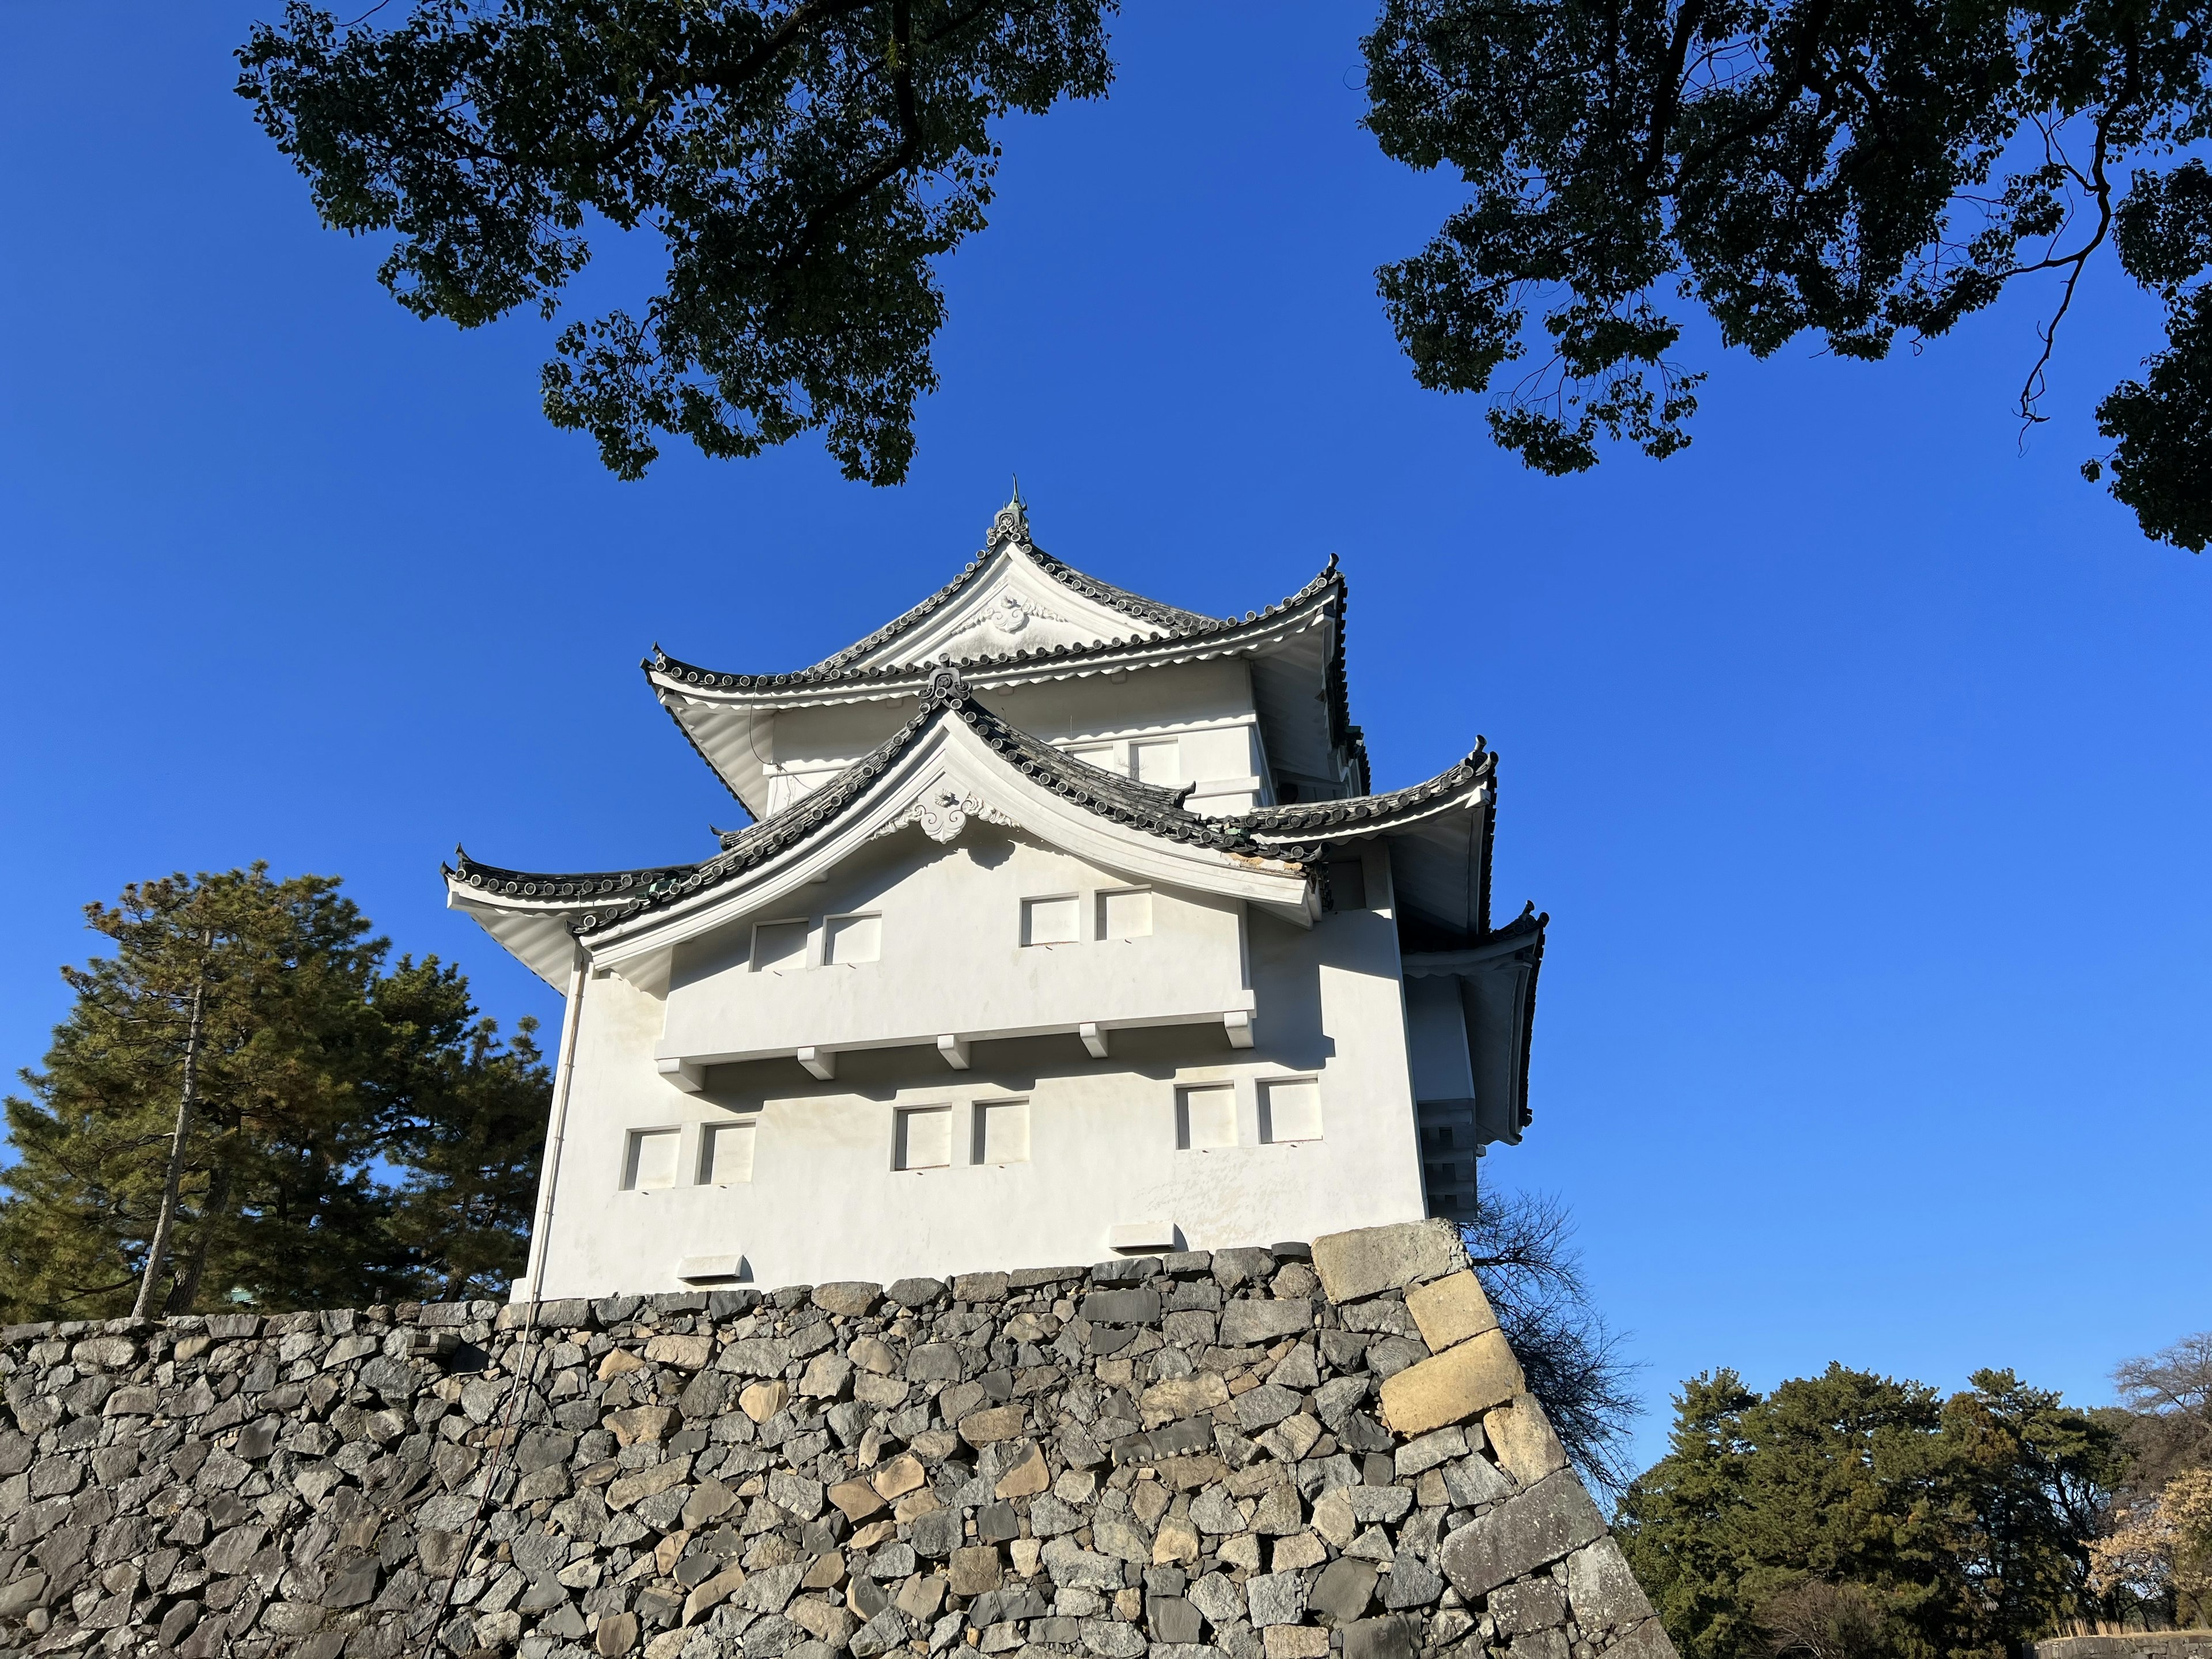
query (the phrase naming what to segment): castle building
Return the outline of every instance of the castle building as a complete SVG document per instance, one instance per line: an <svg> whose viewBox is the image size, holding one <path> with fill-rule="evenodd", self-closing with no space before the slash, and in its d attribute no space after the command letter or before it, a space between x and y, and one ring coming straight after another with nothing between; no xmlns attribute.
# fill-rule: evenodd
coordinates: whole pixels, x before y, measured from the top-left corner
<svg viewBox="0 0 2212 1659"><path fill-rule="evenodd" d="M1335 563L1286 601L1221 620L1141 598L1075 571L1035 546L1018 496L994 520L986 550L935 595L811 669L772 675L714 672L656 653L644 668L660 703L754 820L699 863L584 874L534 874L459 859L446 873L449 900L568 998L525 1297L868 1279L1129 1253L1236 1247L1471 1210L1485 1147L1520 1140L1544 916L1489 924L1496 757L1482 747L1427 782L1375 794L1345 684L1346 583Z"/></svg>

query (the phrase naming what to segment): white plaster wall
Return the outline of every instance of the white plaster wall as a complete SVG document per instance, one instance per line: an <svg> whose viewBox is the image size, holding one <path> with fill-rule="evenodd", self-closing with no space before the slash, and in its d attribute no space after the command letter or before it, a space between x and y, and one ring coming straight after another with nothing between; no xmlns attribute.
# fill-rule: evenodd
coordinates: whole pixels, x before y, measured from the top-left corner
<svg viewBox="0 0 2212 1659"><path fill-rule="evenodd" d="M1239 660L1149 667L1116 678L1103 676L977 691L981 701L1018 728L1063 748L1104 741L1123 745L1132 739L1175 738L1182 783L1195 783L1192 810L1217 814L1240 812L1270 800L1249 671ZM887 738L913 712L910 702L900 702L796 708L775 714L765 758L770 763L769 811L777 811L824 783Z"/></svg>
<svg viewBox="0 0 2212 1659"><path fill-rule="evenodd" d="M918 1047L852 1056L834 1083L813 1083L789 1060L714 1068L703 1095L684 1095L653 1071L664 1005L617 977L588 979L577 1022L575 1070L540 1289L548 1297L682 1289L674 1268L683 1256L742 1253L748 1284L776 1285L954 1273L1027 1262L1087 1263L1109 1257L1108 1230L1127 1221L1169 1220L1187 1249L1222 1249L1414 1218L1423 1212L1395 927L1386 910L1329 915L1309 931L1262 915L1249 921L1249 964L1258 1010L1255 1048L1231 1050L1218 1028L1172 1028L1121 1034L1108 1060L1091 1060L1073 1036L977 1044L967 1073ZM750 1182L641 1193L621 1190L628 1134L636 1130L676 1126L684 1134L680 1169L696 1170L701 1128L738 1120L758 1124ZM1324 1139L1296 1145L1259 1145L1258 1085L1267 1078L1317 1078ZM974 1101L1020 1097L1030 1101L1030 1159L999 1167L969 1164L963 1116ZM1217 1080L1236 1090L1239 1144L1212 1152L1176 1148L1176 1086ZM891 1168L895 1114L901 1106L945 1104L956 1108L953 1165L907 1172Z"/></svg>
<svg viewBox="0 0 2212 1659"><path fill-rule="evenodd" d="M1466 1100L1475 1097L1459 980L1442 975L1425 975L1407 980L1405 984L1412 1079L1416 1100Z"/></svg>
<svg viewBox="0 0 2212 1659"><path fill-rule="evenodd" d="M1244 960L1243 904L1210 895L1151 889L1152 933L1131 939L1096 938L1099 894L1142 884L1029 840L976 823L952 846L939 846L914 826L899 831L793 901L678 947L671 975L663 1056L698 1060L752 1058L809 1046L832 1048L933 1042L939 1035L1009 1035L1093 1023L1107 1027L1211 1018L1252 1006ZM1024 899L1074 896L1085 939L1052 946L1022 944ZM880 959L851 965L823 962L823 919L857 913L879 916ZM751 961L756 922L802 917L810 926L807 965L757 969Z"/></svg>

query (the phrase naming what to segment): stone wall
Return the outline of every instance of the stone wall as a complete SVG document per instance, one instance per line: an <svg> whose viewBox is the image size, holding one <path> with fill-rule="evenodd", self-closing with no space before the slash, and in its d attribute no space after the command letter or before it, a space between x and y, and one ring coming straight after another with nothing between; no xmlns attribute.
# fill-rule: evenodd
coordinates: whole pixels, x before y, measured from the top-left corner
<svg viewBox="0 0 2212 1659"><path fill-rule="evenodd" d="M0 1334L8 1419L0 1437L0 1649L315 1658L425 1653L829 1659L1041 1650L1032 1659L1401 1659L1453 1650L1468 1659L1673 1659L1672 1650L1533 1400L1449 1227L1431 1222L1338 1235L1304 1246L1133 1258L1095 1267L544 1304L537 1310L480 1304L12 1328Z"/></svg>

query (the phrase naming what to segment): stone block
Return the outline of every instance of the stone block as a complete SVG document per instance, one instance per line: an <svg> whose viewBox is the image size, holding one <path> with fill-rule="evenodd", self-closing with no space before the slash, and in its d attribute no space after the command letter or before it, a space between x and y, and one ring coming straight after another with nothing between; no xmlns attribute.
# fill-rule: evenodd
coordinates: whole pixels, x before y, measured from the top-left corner
<svg viewBox="0 0 2212 1659"><path fill-rule="evenodd" d="M1326 1547L1317 1534L1310 1531L1301 1531L1279 1539L1272 1549L1269 1565L1272 1571L1279 1571L1320 1566L1328 1559Z"/></svg>
<svg viewBox="0 0 2212 1659"><path fill-rule="evenodd" d="M1301 1576L1294 1572L1258 1575L1247 1581L1245 1590L1249 1620L1255 1627L1301 1623L1306 1613L1308 1603L1307 1589Z"/></svg>
<svg viewBox="0 0 2212 1659"><path fill-rule="evenodd" d="M1196 1644L1203 1638L1203 1623L1199 1609L1188 1600L1180 1595L1148 1595L1146 1600L1146 1626L1152 1641L1178 1644Z"/></svg>
<svg viewBox="0 0 2212 1659"><path fill-rule="evenodd" d="M1006 1297L1009 1286L1009 1275L1002 1271L958 1274L952 1283L952 1296L956 1302L973 1304L1001 1301Z"/></svg>
<svg viewBox="0 0 2212 1659"><path fill-rule="evenodd" d="M1326 1629L1310 1626L1273 1626L1262 1632L1265 1659L1326 1659L1329 1652L1329 1633Z"/></svg>
<svg viewBox="0 0 2212 1659"><path fill-rule="evenodd" d="M689 1458L678 1458L648 1466L635 1474L615 1480L605 1490L605 1500L610 1509L619 1511L647 1498L665 1492L684 1484L689 1473Z"/></svg>
<svg viewBox="0 0 2212 1659"><path fill-rule="evenodd" d="M1408 1480L1468 1452L1466 1433L1455 1426L1436 1431L1397 1448L1394 1459L1396 1478Z"/></svg>
<svg viewBox="0 0 2212 1659"><path fill-rule="evenodd" d="M1439 1552L1439 1564L1460 1595L1471 1600L1560 1559L1604 1535L1605 1527L1597 1510L1571 1471L1559 1471L1449 1534Z"/></svg>
<svg viewBox="0 0 2212 1659"><path fill-rule="evenodd" d="M604 1659L615 1659L631 1651L637 1644L639 1635L639 1620L635 1612L602 1614L594 1638L593 1650Z"/></svg>
<svg viewBox="0 0 2212 1659"><path fill-rule="evenodd" d="M1613 1646L1607 1650L1606 1659L1677 1659L1676 1651L1657 1619L1652 1617L1634 1626L1618 1638Z"/></svg>
<svg viewBox="0 0 2212 1659"><path fill-rule="evenodd" d="M1027 1408L1018 1403L973 1412L962 1418L957 1427L962 1438L973 1447L981 1448L995 1442L1018 1438L1027 1431Z"/></svg>
<svg viewBox="0 0 2212 1659"><path fill-rule="evenodd" d="M1339 1304L1358 1300L1424 1280L1438 1278L1465 1264L1456 1231L1448 1221L1431 1220L1370 1228L1325 1236L1312 1242L1313 1262L1329 1301Z"/></svg>
<svg viewBox="0 0 2212 1659"><path fill-rule="evenodd" d="M1627 1628L1652 1615L1649 1604L1614 1540L1609 1537L1594 1541L1567 1557L1567 1593L1572 1616L1588 1638L1605 1631Z"/></svg>
<svg viewBox="0 0 2212 1659"><path fill-rule="evenodd" d="M1566 1596L1555 1577L1543 1574L1501 1585L1492 1591L1486 1604L1498 1634L1506 1637L1554 1628L1565 1624L1567 1615Z"/></svg>
<svg viewBox="0 0 2212 1659"><path fill-rule="evenodd" d="M1014 1463L994 1485L993 1491L996 1498L1005 1499L1035 1496L1046 1491L1052 1482L1052 1477L1041 1448L1031 1442L1025 1455Z"/></svg>
<svg viewBox="0 0 2212 1659"><path fill-rule="evenodd" d="M853 1373L853 1363L839 1355L826 1352L816 1355L810 1362L799 1384L799 1393L804 1397L835 1401L843 1394Z"/></svg>
<svg viewBox="0 0 2212 1659"><path fill-rule="evenodd" d="M714 1344L711 1336L694 1334L664 1334L652 1337L646 1346L645 1358L651 1363L683 1370L697 1370L710 1363L714 1358Z"/></svg>
<svg viewBox="0 0 2212 1659"><path fill-rule="evenodd" d="M1346 1625L1365 1616L1370 1604L1378 1575L1374 1565L1355 1558L1340 1558L1328 1565L1314 1583L1308 1599L1312 1610L1338 1625Z"/></svg>
<svg viewBox="0 0 2212 1659"><path fill-rule="evenodd" d="M1135 1659L1146 1653L1147 1645L1143 1635L1134 1625L1102 1617L1082 1620L1080 1629L1083 1649L1101 1659Z"/></svg>
<svg viewBox="0 0 2212 1659"><path fill-rule="evenodd" d="M1249 1435L1288 1419L1304 1408L1304 1398L1293 1391L1270 1384L1264 1384L1238 1395L1233 1402L1238 1428Z"/></svg>
<svg viewBox="0 0 2212 1659"><path fill-rule="evenodd" d="M1441 1279L1413 1287L1407 1292L1406 1304L1423 1340L1431 1351L1437 1352L1498 1327L1498 1321L1474 1273L1464 1270Z"/></svg>
<svg viewBox="0 0 2212 1659"><path fill-rule="evenodd" d="M854 1479L833 1484L827 1488L826 1498L851 1522L857 1524L870 1516L884 1510L887 1506L882 1496L866 1480Z"/></svg>
<svg viewBox="0 0 2212 1659"><path fill-rule="evenodd" d="M1226 1402L1230 1397L1225 1380L1217 1372L1200 1371L1183 1377L1164 1379L1144 1389L1138 1402L1147 1420L1157 1424L1197 1416Z"/></svg>
<svg viewBox="0 0 2212 1659"><path fill-rule="evenodd" d="M1272 1277L1276 1269L1276 1261L1270 1252L1253 1246L1214 1251L1211 1267L1215 1279L1224 1290L1234 1290L1247 1283L1263 1282Z"/></svg>
<svg viewBox="0 0 2212 1659"><path fill-rule="evenodd" d="M1079 1305L1079 1316L1090 1323L1113 1326L1138 1326L1158 1323L1162 1314L1162 1302L1158 1291L1147 1287L1131 1289L1095 1291L1085 1295Z"/></svg>
<svg viewBox="0 0 2212 1659"><path fill-rule="evenodd" d="M1341 1659L1415 1659L1415 1633L1412 1620L1401 1617L1387 1616L1360 1620L1342 1629ZM1317 1253L1322 1241L1315 1242Z"/></svg>
<svg viewBox="0 0 2212 1659"><path fill-rule="evenodd" d="M1424 1607L1437 1601L1445 1588L1444 1579L1437 1571L1410 1552L1400 1550L1382 1582L1384 1607L1393 1612Z"/></svg>
<svg viewBox="0 0 2212 1659"><path fill-rule="evenodd" d="M863 1370L881 1376L891 1376L900 1370L898 1357L890 1346L877 1337L864 1336L855 1340L847 1349L847 1357Z"/></svg>
<svg viewBox="0 0 2212 1659"><path fill-rule="evenodd" d="M680 1414L672 1407L656 1406L640 1406L617 1411L603 1418L601 1425L613 1433L619 1445L627 1446L641 1443L663 1443L681 1427Z"/></svg>
<svg viewBox="0 0 2212 1659"><path fill-rule="evenodd" d="M1307 1300L1274 1300L1236 1299L1228 1302L1220 1313L1218 1340L1226 1348L1270 1345L1284 1337L1305 1332L1313 1328L1312 1304Z"/></svg>
<svg viewBox="0 0 2212 1659"><path fill-rule="evenodd" d="M1567 1468L1568 1459L1540 1407L1531 1395L1522 1394L1484 1416L1484 1431L1501 1465L1523 1486L1530 1486L1555 1471Z"/></svg>
<svg viewBox="0 0 2212 1659"><path fill-rule="evenodd" d="M1413 1437L1459 1422L1510 1399L1525 1387L1521 1369L1501 1331L1493 1330L1397 1373L1382 1383L1382 1413L1392 1431L1401 1437Z"/></svg>
<svg viewBox="0 0 2212 1659"><path fill-rule="evenodd" d="M811 1297L814 1305L833 1315L848 1317L866 1317L884 1295L883 1285L873 1283L860 1281L842 1281L815 1286Z"/></svg>
<svg viewBox="0 0 2212 1659"><path fill-rule="evenodd" d="M740 1408L755 1424L765 1423L783 1408L789 1397L789 1388L781 1379L775 1379L750 1384L739 1393L738 1401Z"/></svg>
<svg viewBox="0 0 2212 1659"><path fill-rule="evenodd" d="M953 1549L948 1562L948 1576L951 1594L962 1597L973 1597L997 1589L1004 1580L1000 1554L994 1545L982 1545Z"/></svg>

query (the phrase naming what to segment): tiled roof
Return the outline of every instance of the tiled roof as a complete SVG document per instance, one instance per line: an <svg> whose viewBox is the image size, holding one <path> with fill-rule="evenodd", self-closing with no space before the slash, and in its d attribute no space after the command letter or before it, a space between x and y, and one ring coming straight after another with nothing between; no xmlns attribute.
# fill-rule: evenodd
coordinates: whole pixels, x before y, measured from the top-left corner
<svg viewBox="0 0 2212 1659"><path fill-rule="evenodd" d="M1273 841L1260 844L1237 818L1211 817L1190 812L1182 805L1189 787L1170 790L1135 781L1087 764L1009 725L974 700L958 672L942 665L931 672L921 708L890 738L817 790L747 829L721 834L721 851L702 863L644 871L574 875L531 873L495 869L464 858L448 878L493 898L509 897L575 910L569 925L579 934L619 923L725 882L787 849L835 820L939 719L959 719L1012 766L1044 787L1103 817L1162 838L1219 850L1303 863L1317 849Z"/></svg>
<svg viewBox="0 0 2212 1659"><path fill-rule="evenodd" d="M1242 618L1215 619L1159 605L1153 608L1182 620L1160 635L1118 637L1092 644L1066 644L961 659L960 665L970 674L1029 665L1076 666L1105 663L1115 656L1182 641L1229 644L1239 632L1260 633L1288 613L1319 601L1334 600L1341 612L1346 585L1333 556L1325 569L1292 596ZM676 684L704 690L766 691L856 687L919 688L932 670L928 664L895 663L855 667L850 662L890 635L881 629L877 635L810 668L781 674L747 675L711 670L671 657L659 647L641 666ZM1340 716L1344 705L1341 626L1332 673L1332 710ZM954 592L972 568L925 605L933 606ZM903 629L918 613L911 611L890 629ZM1151 606L1153 602L1124 595L1133 605ZM1093 583L1092 586L1120 595L1123 591ZM1037 554L1040 563L1058 564Z"/></svg>
<svg viewBox="0 0 2212 1659"><path fill-rule="evenodd" d="M865 638L803 672L810 674L837 672L905 632L936 611L972 582L994 553L1009 544L1021 545L1042 570L1076 592L1169 633L1177 633L1218 624L1215 619L1155 602L1085 575L1037 549L1030 539L1025 507L1018 495L994 517L984 551L941 589Z"/></svg>
<svg viewBox="0 0 2212 1659"><path fill-rule="evenodd" d="M1247 835L1271 839L1275 837L1326 836L1381 829L1492 781L1497 759L1479 738L1477 748L1462 761L1435 777L1396 791L1337 799L1259 807L1234 820Z"/></svg>

